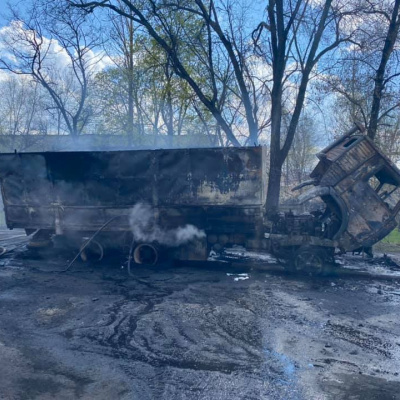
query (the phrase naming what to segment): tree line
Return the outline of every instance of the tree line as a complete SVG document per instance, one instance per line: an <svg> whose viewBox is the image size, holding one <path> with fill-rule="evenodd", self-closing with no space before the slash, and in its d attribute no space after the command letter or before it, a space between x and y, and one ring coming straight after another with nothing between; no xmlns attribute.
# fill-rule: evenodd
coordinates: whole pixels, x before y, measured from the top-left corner
<svg viewBox="0 0 400 400"><path fill-rule="evenodd" d="M130 138L151 133L171 136L196 133L208 135L220 146L268 145L270 158L267 208L271 210L278 206L282 183L303 180L310 167L310 155L319 144L326 144L326 135L341 134L356 121L364 125L370 138L377 141L391 154L397 154L400 97L399 84L398 40L400 0L388 2L383 0L267 0L263 3L207 0L35 0L27 10L11 10L9 25L1 29L0 67L5 71L0 80L2 122L0 128L2 134L56 133L77 136L83 133L125 134Z"/></svg>

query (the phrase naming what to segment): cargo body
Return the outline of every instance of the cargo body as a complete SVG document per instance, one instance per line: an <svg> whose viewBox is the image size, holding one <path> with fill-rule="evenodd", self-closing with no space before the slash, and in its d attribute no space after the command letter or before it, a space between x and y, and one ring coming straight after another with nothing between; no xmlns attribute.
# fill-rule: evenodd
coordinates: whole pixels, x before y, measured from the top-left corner
<svg viewBox="0 0 400 400"><path fill-rule="evenodd" d="M130 232L130 210L138 203L152 206L158 224L165 229L192 224L210 234L230 234L243 237L238 241L245 241L244 236L252 235L263 222L263 209L266 197L266 150L261 147L236 148L153 150L97 152L59 152L0 154L0 176L7 224L8 228L24 228L30 231L39 229L61 234L76 232L88 233L96 231L111 219L116 218L104 228L104 232ZM219 240L212 236L213 241Z"/></svg>

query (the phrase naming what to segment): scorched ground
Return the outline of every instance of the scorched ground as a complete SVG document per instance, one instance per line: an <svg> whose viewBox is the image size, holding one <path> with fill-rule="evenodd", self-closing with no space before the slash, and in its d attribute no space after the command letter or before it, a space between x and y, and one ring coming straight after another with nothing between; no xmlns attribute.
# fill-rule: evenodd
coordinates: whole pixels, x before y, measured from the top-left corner
<svg viewBox="0 0 400 400"><path fill-rule="evenodd" d="M1 400L52 399L213 399L400 399L400 325L398 314L400 299L400 284L394 279L289 276L284 273L221 265L137 267L132 271L133 277L127 277L123 259L105 260L102 266L76 265L66 273L55 272L63 269L70 254L54 250L43 257L27 251L21 246L2 257L0 268L0 395Z"/></svg>

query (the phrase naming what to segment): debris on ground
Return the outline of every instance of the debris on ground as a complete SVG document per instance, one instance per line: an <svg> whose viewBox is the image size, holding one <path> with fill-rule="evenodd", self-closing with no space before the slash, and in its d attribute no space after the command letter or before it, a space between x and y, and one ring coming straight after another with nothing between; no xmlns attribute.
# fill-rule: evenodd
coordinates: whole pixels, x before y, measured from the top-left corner
<svg viewBox="0 0 400 400"><path fill-rule="evenodd" d="M97 267L80 262L73 269L61 274L53 272L64 268L69 255L54 254L52 258L39 256L20 248L3 257L0 275L0 398L11 399L109 400L154 399L238 399L304 400L311 399L341 400L354 399L396 399L400 390L400 324L397 317L400 303L400 280L378 280L371 272L369 279L351 277L317 277L287 275L282 269L278 273L256 268L260 261L253 261L252 273L234 270L231 263L150 267L135 265L129 277L115 260L106 259ZM348 265L384 270L388 267L368 265L359 257L348 255L341 258L343 270Z"/></svg>

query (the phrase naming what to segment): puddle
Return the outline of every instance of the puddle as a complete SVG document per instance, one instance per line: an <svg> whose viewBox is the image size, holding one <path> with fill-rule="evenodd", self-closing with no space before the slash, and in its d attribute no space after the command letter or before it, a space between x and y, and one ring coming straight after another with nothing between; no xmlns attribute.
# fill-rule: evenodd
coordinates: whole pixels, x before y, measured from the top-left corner
<svg viewBox="0 0 400 400"><path fill-rule="evenodd" d="M234 281L240 281L249 279L249 275L246 273L228 273L225 275L234 277Z"/></svg>

